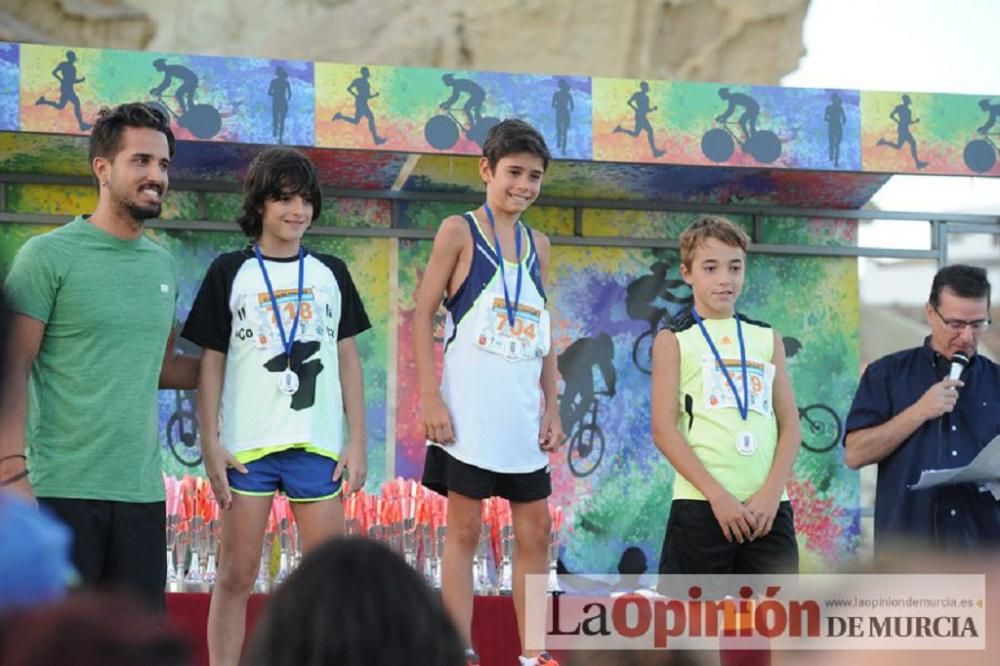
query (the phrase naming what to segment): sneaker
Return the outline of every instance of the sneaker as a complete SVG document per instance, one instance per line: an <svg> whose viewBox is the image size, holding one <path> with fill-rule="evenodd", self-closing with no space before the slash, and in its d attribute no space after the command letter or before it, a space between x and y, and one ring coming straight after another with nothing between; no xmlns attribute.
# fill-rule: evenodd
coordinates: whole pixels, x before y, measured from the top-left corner
<svg viewBox="0 0 1000 666"><path fill-rule="evenodd" d="M465 662L466 666L480 666L480 660L478 655L471 649L467 649L465 652Z"/></svg>
<svg viewBox="0 0 1000 666"><path fill-rule="evenodd" d="M535 657L529 657L519 656L520 666L559 666L558 661L553 658L548 652L543 652Z"/></svg>

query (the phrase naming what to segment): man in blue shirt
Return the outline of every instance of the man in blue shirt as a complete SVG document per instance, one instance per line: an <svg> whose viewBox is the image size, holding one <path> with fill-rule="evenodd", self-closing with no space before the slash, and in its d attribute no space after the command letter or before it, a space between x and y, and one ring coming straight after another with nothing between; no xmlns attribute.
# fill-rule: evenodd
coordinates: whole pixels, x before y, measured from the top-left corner
<svg viewBox="0 0 1000 666"><path fill-rule="evenodd" d="M935 276L925 312L931 331L923 346L891 354L870 364L862 377L846 422L846 462L853 470L877 462L878 472L875 506L875 554L910 545L959 552L988 547L1000 547L1000 503L976 484L966 483L914 491L908 487L917 482L923 470L966 466L1000 431L1000 366L975 353L979 340L990 324L990 284L984 269L960 264L941 269ZM970 362L958 380L947 379L954 354L965 354Z"/></svg>

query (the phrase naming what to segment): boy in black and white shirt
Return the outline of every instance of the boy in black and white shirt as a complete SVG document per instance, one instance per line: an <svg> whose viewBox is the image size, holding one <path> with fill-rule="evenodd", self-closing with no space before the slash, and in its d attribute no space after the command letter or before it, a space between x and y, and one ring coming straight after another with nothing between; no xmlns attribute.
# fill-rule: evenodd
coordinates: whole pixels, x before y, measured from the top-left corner
<svg viewBox="0 0 1000 666"><path fill-rule="evenodd" d="M371 326L346 264L336 257L311 253L300 244L302 236L321 211L321 193L314 165L304 155L287 148L266 149L254 160L246 177L240 226L253 243L248 248L218 256L209 267L182 335L202 347L198 405L205 468L217 500L224 509L221 563L209 613L208 638L211 663L237 665L243 641L246 603L259 567L263 537L274 491L281 490L290 498L305 552L343 530L343 507L340 498L344 468L349 471L352 490L362 488L367 472L362 371L354 337ZM350 437L345 447L342 434L345 413Z"/></svg>

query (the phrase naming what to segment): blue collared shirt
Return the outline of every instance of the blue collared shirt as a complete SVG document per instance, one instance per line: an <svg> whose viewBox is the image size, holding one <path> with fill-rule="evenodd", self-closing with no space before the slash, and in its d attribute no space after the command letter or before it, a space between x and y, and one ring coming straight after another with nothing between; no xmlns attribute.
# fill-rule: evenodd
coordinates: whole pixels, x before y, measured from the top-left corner
<svg viewBox="0 0 1000 666"><path fill-rule="evenodd" d="M968 483L916 491L910 490L925 469L945 469L966 466L1000 431L1000 366L979 355L974 355L960 379L964 382L954 411L923 424L893 452L878 463L875 509L875 549L898 537L954 551L968 550L980 546L1000 546L1000 503L988 492L981 492L976 484ZM929 387L946 377L951 363L931 348L929 336L923 346L891 354L871 364L862 377L847 419L846 432L877 426L888 421L919 400Z"/></svg>

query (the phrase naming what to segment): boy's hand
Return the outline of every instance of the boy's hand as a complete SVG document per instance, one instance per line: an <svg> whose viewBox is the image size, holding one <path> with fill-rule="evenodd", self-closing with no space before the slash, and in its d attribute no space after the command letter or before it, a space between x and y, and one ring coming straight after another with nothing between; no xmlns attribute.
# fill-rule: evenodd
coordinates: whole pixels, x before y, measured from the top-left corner
<svg viewBox="0 0 1000 666"><path fill-rule="evenodd" d="M782 493L782 488L775 492L770 489L765 485L755 493L745 502L745 506L754 517L757 522L757 526L752 536L751 541L764 536L770 533L779 505Z"/></svg>
<svg viewBox="0 0 1000 666"><path fill-rule="evenodd" d="M421 404L421 420L427 439L433 442L441 444L452 444L455 440L452 422L447 406L439 393L432 395L424 395Z"/></svg>
<svg viewBox="0 0 1000 666"><path fill-rule="evenodd" d="M362 489L365 484L367 476L367 457L366 446L363 440L351 440L337 464L332 477L334 483L342 479L345 466L348 472L349 492L354 493Z"/></svg>
<svg viewBox="0 0 1000 666"><path fill-rule="evenodd" d="M545 410L542 418L539 436L539 447L544 451L549 452L556 451L562 444L565 438L557 405Z"/></svg>
<svg viewBox="0 0 1000 666"><path fill-rule="evenodd" d="M241 463L229 452L220 445L203 446L203 459L204 467L214 495L217 502L222 509L230 509L232 501L232 496L227 477L227 468L232 467L243 474L247 473L246 467Z"/></svg>
<svg viewBox="0 0 1000 666"><path fill-rule="evenodd" d="M735 540L742 544L745 540L752 541L754 533L758 526L756 519L749 509L737 500L734 496L727 492L723 492L720 496L710 501L710 505L726 540L731 543Z"/></svg>

